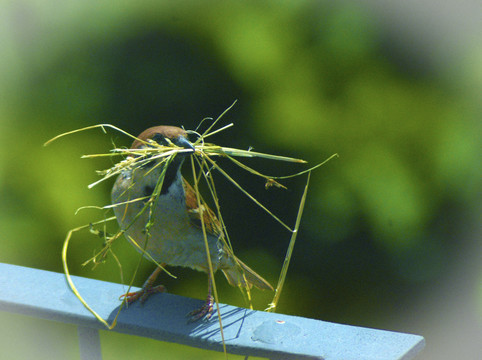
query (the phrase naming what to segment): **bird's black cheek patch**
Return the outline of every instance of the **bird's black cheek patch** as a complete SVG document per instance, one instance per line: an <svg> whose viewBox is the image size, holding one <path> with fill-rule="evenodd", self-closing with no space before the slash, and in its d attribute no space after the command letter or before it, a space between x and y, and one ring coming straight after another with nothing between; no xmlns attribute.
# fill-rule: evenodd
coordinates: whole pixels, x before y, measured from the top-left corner
<svg viewBox="0 0 482 360"><path fill-rule="evenodd" d="M154 187L147 185L146 185L143 190L144 194L144 196L149 197L151 196L154 190Z"/></svg>
<svg viewBox="0 0 482 360"><path fill-rule="evenodd" d="M156 133L151 139L160 145L168 146L169 144L167 140L166 140L164 136L158 133Z"/></svg>
<svg viewBox="0 0 482 360"><path fill-rule="evenodd" d="M156 161L154 160L150 161L149 161L141 166L142 169L148 169L153 167L156 163ZM150 157L150 155L148 156L146 156L146 158Z"/></svg>

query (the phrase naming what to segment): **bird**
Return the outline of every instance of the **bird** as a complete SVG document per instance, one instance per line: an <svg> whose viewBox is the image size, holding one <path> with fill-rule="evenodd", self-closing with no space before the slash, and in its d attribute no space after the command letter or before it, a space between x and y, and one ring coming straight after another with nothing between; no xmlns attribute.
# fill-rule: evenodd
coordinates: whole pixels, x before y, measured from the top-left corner
<svg viewBox="0 0 482 360"><path fill-rule="evenodd" d="M111 196L114 212L120 227L126 237L145 257L158 263L161 267L157 266L139 291L125 294L128 304L138 300L144 302L150 294L167 290L163 285L154 286L154 282L165 266L181 266L208 273L208 293L206 301L202 307L189 313L192 322L202 318L209 319L213 313L214 301L212 293L212 282L206 250L206 245L202 224L206 233L213 273L221 269L230 285L245 288L255 287L264 290L274 290L269 282L236 257L227 246L222 226L215 214L205 203L199 204L195 189L182 177L181 170L185 159L197 152L194 146L188 139L188 134L183 128L162 125L149 128L141 133L131 144L132 157L144 157L142 165L122 170L112 188ZM171 161L166 161L166 157L158 157L148 154L148 150L158 145L179 147L183 151L176 151ZM134 149L139 151L147 149L145 154L135 154Z"/></svg>

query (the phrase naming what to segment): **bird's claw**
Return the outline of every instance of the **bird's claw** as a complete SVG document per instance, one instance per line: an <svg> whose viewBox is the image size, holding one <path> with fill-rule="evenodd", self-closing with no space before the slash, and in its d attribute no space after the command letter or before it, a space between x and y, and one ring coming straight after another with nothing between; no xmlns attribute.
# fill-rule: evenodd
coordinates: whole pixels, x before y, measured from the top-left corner
<svg viewBox="0 0 482 360"><path fill-rule="evenodd" d="M210 294L202 307L198 309L191 311L186 315L190 318L188 322L191 323L191 322L195 322L203 318L207 320L211 318L213 312L214 306L214 299Z"/></svg>
<svg viewBox="0 0 482 360"><path fill-rule="evenodd" d="M157 285L159 286L151 287L147 287L143 288L140 290L135 292L131 292L121 295L120 297L121 301L124 297L127 304L131 304L138 300L142 304L144 303L151 294L158 293L166 292L166 288L162 285Z"/></svg>

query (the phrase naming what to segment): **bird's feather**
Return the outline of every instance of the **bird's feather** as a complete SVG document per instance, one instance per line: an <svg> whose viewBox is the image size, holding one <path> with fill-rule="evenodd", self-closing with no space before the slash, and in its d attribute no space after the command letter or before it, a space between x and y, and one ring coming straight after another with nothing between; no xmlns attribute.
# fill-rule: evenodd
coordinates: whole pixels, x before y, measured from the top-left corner
<svg viewBox="0 0 482 360"><path fill-rule="evenodd" d="M184 189L186 196L186 206L189 217L190 223L197 228L202 228L201 217L201 213L197 199L196 193L192 186L183 178L183 183ZM203 205L202 209L203 219L204 224L207 234L217 237L222 236L222 227L214 212L206 205Z"/></svg>
<svg viewBox="0 0 482 360"><path fill-rule="evenodd" d="M259 289L268 290L274 290L268 282L240 260L234 254L225 248L224 252L228 254L227 259L225 259L225 264L221 263L221 269L230 285L251 288L253 285ZM202 227L199 206L195 191L189 183L183 177L183 183L186 196L186 205L190 221L193 226L200 228ZM207 234L218 237L222 236L222 226L214 213L207 205L203 207L203 221Z"/></svg>

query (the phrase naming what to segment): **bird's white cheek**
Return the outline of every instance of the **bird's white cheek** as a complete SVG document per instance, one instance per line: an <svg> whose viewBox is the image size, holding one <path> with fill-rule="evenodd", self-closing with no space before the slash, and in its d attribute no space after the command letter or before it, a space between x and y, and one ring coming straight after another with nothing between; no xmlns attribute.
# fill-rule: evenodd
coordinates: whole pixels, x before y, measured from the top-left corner
<svg viewBox="0 0 482 360"><path fill-rule="evenodd" d="M113 186L111 194L111 198L113 203L119 202L122 195L125 191L132 184L131 173L125 172L123 172L123 173L119 175L116 181Z"/></svg>

